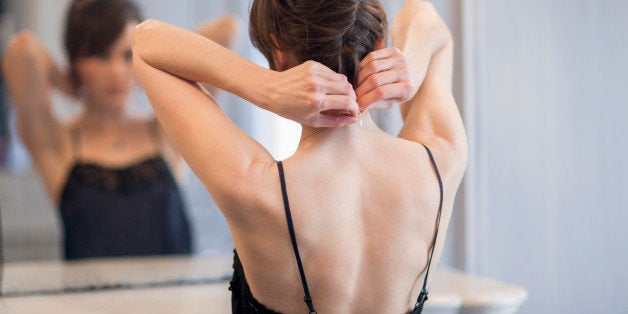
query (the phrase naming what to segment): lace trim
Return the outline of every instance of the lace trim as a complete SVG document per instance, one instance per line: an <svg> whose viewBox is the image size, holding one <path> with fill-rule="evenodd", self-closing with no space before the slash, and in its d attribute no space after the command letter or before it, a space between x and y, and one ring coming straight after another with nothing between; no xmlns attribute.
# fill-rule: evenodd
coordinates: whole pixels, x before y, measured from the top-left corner
<svg viewBox="0 0 628 314"><path fill-rule="evenodd" d="M153 157L140 162L134 165L123 168L111 168L91 163L76 163L70 172L67 185L74 184L78 184L104 190L111 191L122 189L127 189L152 183L160 177L159 174L168 169L162 157Z"/></svg>

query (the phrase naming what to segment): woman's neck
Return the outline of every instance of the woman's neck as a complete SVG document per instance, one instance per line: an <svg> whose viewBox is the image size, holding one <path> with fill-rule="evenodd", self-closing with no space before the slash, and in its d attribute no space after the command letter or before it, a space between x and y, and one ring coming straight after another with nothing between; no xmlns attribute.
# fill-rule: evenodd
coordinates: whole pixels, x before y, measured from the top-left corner
<svg viewBox="0 0 628 314"><path fill-rule="evenodd" d="M86 103L85 107L86 109L81 118L81 124L90 129L117 129L128 124L129 120L124 108L116 109L107 109L96 106L92 106Z"/></svg>
<svg viewBox="0 0 628 314"><path fill-rule="evenodd" d="M360 122L344 126L340 128L316 128L305 125L302 125L302 129L299 144L299 148L311 147L311 146L319 144L323 142L335 142L346 143L353 140L355 138L363 131L369 131L378 130L380 129L376 126L368 112L363 112L360 117Z"/></svg>

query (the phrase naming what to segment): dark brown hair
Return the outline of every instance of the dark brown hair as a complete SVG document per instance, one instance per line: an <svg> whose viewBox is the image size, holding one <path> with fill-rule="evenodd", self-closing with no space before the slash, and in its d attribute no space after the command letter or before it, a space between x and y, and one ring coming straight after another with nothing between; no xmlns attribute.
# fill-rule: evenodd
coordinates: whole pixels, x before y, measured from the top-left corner
<svg viewBox="0 0 628 314"><path fill-rule="evenodd" d="M64 42L71 69L71 77L76 87L80 84L75 67L75 63L79 58L101 55L105 55L124 30L129 21L134 21L141 22L142 18L139 9L133 2L125 0L73 0L70 5L66 18Z"/></svg>
<svg viewBox="0 0 628 314"><path fill-rule="evenodd" d="M359 63L366 55L375 49L376 41L385 39L387 27L386 13L378 0L254 0L251 8L250 19L250 35L253 45L259 49L266 57L272 69L277 69L271 52L275 49L292 52L300 64L308 60L313 60L323 64L337 72L346 75L351 83L355 86L359 71Z"/></svg>

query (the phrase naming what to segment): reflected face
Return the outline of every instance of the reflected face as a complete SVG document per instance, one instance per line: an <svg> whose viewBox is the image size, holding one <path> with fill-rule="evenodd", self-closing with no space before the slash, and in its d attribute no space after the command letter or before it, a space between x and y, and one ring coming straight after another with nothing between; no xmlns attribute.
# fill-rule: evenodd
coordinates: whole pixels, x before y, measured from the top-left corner
<svg viewBox="0 0 628 314"><path fill-rule="evenodd" d="M81 58L76 63L76 69L86 102L91 106L96 106L104 110L121 110L126 103L136 83L132 68L131 31L138 24L134 22L129 22L120 36L109 49L104 54Z"/></svg>

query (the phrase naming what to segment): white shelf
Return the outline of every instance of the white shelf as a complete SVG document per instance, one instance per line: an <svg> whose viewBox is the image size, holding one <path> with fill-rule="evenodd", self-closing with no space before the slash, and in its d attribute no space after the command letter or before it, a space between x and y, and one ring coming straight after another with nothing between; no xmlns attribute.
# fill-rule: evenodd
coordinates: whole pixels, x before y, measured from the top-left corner
<svg viewBox="0 0 628 314"><path fill-rule="evenodd" d="M110 259L98 259L74 262L48 261L9 263L5 265L3 291L4 297L0 299L0 313L7 313L176 313L230 313L230 293L227 288L231 273L232 256L217 256L213 257L153 257ZM431 284L429 299L425 306L424 314L504 314L515 313L527 297L526 289L486 278L471 276L451 268L440 268L435 271Z"/></svg>

